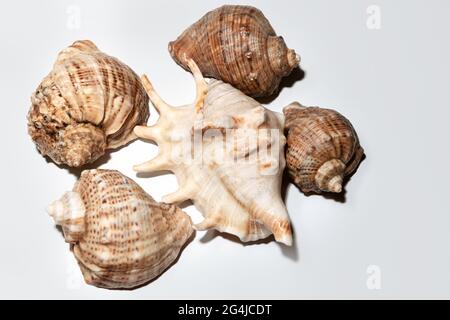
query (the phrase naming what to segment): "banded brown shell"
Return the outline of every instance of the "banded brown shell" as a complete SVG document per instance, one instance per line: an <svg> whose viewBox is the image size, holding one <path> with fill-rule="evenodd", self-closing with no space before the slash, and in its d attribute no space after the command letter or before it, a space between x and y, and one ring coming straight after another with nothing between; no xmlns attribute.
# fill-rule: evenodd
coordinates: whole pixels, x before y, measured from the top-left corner
<svg viewBox="0 0 450 320"><path fill-rule="evenodd" d="M169 43L169 50L174 60L183 67L189 71L185 57L193 59L198 65L204 76L219 79L232 85L246 94L255 97L269 96L276 91L282 78L290 73L299 63L300 59L294 50L288 49L282 37L278 37L269 22L260 10L251 6L233 5L225 5L208 13L187 29L174 41Z"/></svg>
<svg viewBox="0 0 450 320"><path fill-rule="evenodd" d="M283 109L286 118L287 142L286 160L288 172L295 184L304 192L334 192L338 193L342 191L342 184L345 176L350 174L356 169L364 154L364 149L360 146L358 137L350 121L334 110L315 107L304 107L296 101Z"/></svg>
<svg viewBox="0 0 450 320"><path fill-rule="evenodd" d="M66 242L72 243L72 249L87 283L95 286L112 289L137 287L157 277L175 261L181 250L192 234L193 230L189 216L174 205L156 202L131 179L117 171L107 170L85 170L71 192L66 193L47 208L57 225L61 224Z"/></svg>
<svg viewBox="0 0 450 320"><path fill-rule="evenodd" d="M93 162L104 154L105 150L117 148L136 138L133 132L134 126L146 123L149 115L148 98L137 76L132 69L117 59L102 52L89 40L76 42L60 52L51 72L44 79L31 97L32 105L28 114L28 131L40 152L48 156L58 164L65 164L71 167L77 167Z"/></svg>

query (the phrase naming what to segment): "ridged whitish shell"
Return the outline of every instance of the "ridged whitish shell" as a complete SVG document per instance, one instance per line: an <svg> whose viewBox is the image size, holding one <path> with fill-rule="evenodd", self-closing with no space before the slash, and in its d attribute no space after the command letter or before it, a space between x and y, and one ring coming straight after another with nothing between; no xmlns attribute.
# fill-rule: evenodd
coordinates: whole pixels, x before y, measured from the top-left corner
<svg viewBox="0 0 450 320"><path fill-rule="evenodd" d="M48 211L58 225L62 226L66 241L71 243L73 252L78 262L86 282L96 286L112 289L137 287L157 277L175 261L182 248L193 233L190 217L174 205L156 202L132 180L117 171L105 170L84 171L71 192L67 192L63 197L50 205Z"/></svg>
<svg viewBox="0 0 450 320"><path fill-rule="evenodd" d="M198 65L204 76L215 78L231 84L246 94L254 97L267 96L276 91L282 78L287 75L299 64L300 58L293 50L288 49L282 37L278 37L269 22L260 10L251 6L233 5L225 5L208 13L187 29L174 41L169 44L169 51L176 62L188 69L185 57L193 59Z"/></svg>
<svg viewBox="0 0 450 320"><path fill-rule="evenodd" d="M72 167L77 167L94 161L104 154L105 150L119 147L136 138L132 130L137 124L145 124L149 115L148 98L137 76L132 69L117 59L102 52L89 40L77 41L69 47L60 52L51 72L42 82L33 94L31 98L32 105L28 115L28 131L40 152L59 164L65 164Z"/></svg>
<svg viewBox="0 0 450 320"><path fill-rule="evenodd" d="M154 140L160 146L160 154L155 159L134 168L141 173L162 170L170 170L174 172L181 187L178 191L163 198L163 202L180 202L190 198L206 219L194 227L198 230L215 229L235 235L243 241L252 241L264 238L273 233L277 241L291 245L292 239L290 223L287 211L280 194L282 173L285 165L284 154L283 115L269 111L252 99L230 85L217 80L211 80L207 85L193 60L188 61L197 83L197 98L194 104L177 108L169 106L157 95L146 77L142 79L150 98L160 113L160 117L156 125L151 127L138 127L134 130L139 137Z"/></svg>
<svg viewBox="0 0 450 320"><path fill-rule="evenodd" d="M357 167L365 152L359 143L358 137L349 120L334 110L315 107L305 107L296 102L283 109L286 118L287 142L286 158L288 171L295 184L304 192L341 192L343 181L346 175L351 174Z"/></svg>

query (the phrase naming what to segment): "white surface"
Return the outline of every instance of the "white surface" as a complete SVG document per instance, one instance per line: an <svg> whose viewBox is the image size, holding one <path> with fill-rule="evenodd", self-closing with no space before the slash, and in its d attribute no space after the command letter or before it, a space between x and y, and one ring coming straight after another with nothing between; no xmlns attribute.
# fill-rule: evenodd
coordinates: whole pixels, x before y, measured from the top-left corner
<svg viewBox="0 0 450 320"><path fill-rule="evenodd" d="M2 123L0 127L3 144L0 162L3 171L1 176L0 269L0 298L282 298L450 298L450 199L449 195L450 133L449 1L324 1L246 1L262 9L278 33L301 55L305 78L286 89L268 107L278 111L295 99L305 104L335 108L351 120L359 135L368 156L346 187L346 203L317 196L304 197L293 185L288 188L287 203L297 237L293 249L282 249L277 243L243 246L219 236L207 241L201 231L183 253L178 263L156 281L135 291L108 291L85 285L67 244L44 211L45 206L74 185L75 176L45 160L36 150L26 131L26 118L31 94L50 69L58 51L79 39L91 39L104 51L119 58L140 73L147 72L160 94L175 106L193 101L195 92L192 77L173 62L167 50L167 43L209 10L221 5L223 1L15 1L3 3L0 11ZM116 169L133 178L157 199L177 188L174 175L138 179L130 167L156 155L157 147L140 140L114 154L102 167ZM376 3L381 10L381 30L370 30L367 26L367 7ZM381 272L381 290L370 290L367 285L371 265ZM81 9L79 29L69 16ZM192 206L185 209L198 221L199 213ZM150 124L156 120L157 115L153 108Z"/></svg>

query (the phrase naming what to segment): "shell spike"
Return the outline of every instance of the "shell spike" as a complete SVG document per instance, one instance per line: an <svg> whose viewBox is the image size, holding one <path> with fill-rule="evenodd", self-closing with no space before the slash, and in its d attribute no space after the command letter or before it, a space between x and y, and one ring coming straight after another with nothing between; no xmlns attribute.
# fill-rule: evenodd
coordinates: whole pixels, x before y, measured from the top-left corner
<svg viewBox="0 0 450 320"><path fill-rule="evenodd" d="M54 220L56 225L62 226L65 238L67 242L76 242L82 237L85 230L85 223L84 219L85 215L85 207L82 199L79 193L72 191L65 193L60 199L55 201L47 207L47 211Z"/></svg>
<svg viewBox="0 0 450 320"><path fill-rule="evenodd" d="M186 56L185 55L185 60L186 60L190 70L192 73L194 77L194 79L196 83L196 99L194 103L196 113L198 113L203 107L204 101L207 94L207 84L202 74L202 73L197 65L194 61L194 60L186 58Z"/></svg>
<svg viewBox="0 0 450 320"><path fill-rule="evenodd" d="M256 210L255 218L263 223L273 234L276 241L284 244L288 246L292 245L293 240L292 237L292 231L287 210L286 207L281 198L277 197L274 197L269 200L265 199L259 199L258 201L260 206L268 209L264 210Z"/></svg>
<svg viewBox="0 0 450 320"><path fill-rule="evenodd" d="M209 229L214 228L217 226L215 219L214 219L210 217L206 218L201 222L197 224L194 225L193 228L198 231L204 231Z"/></svg>
<svg viewBox="0 0 450 320"><path fill-rule="evenodd" d="M163 100L156 92L153 87L153 86L147 76L145 74L141 76L141 82L155 108L160 114L170 110L172 107Z"/></svg>
<svg viewBox="0 0 450 320"><path fill-rule="evenodd" d="M181 188L174 192L163 197L162 201L166 203L180 203L187 200L192 199L195 194L195 189L197 188L192 188L194 187L188 185L188 186L181 187Z"/></svg>
<svg viewBox="0 0 450 320"><path fill-rule="evenodd" d="M293 242L292 230L291 229L289 218L287 217L283 218L281 217L277 219L277 221L271 224L271 230L273 234L276 241L284 244L288 246L291 246Z"/></svg>
<svg viewBox="0 0 450 320"><path fill-rule="evenodd" d="M152 126L148 126L150 127L144 126L137 126L134 128L134 132L138 138L153 140L157 143L161 141L161 133L160 128L156 125Z"/></svg>
<svg viewBox="0 0 450 320"><path fill-rule="evenodd" d="M172 167L171 166L170 162L164 155L160 154L151 160L141 164L133 166L133 170L137 172L150 172L168 170Z"/></svg>
<svg viewBox="0 0 450 320"><path fill-rule="evenodd" d="M293 238L291 233L284 232L280 233L274 232L274 237L277 242L282 243L287 246L292 246L293 242Z"/></svg>

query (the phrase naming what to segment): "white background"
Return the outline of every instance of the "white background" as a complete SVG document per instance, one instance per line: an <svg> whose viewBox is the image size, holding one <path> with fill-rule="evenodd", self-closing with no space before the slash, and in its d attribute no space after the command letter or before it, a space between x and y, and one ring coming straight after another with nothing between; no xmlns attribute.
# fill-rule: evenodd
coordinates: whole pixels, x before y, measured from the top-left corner
<svg viewBox="0 0 450 320"><path fill-rule="evenodd" d="M139 73L147 72L159 93L174 106L193 101L195 93L192 77L173 62L166 45L205 13L224 3L220 1L56 1L13 1L1 4L0 19L1 153L0 298L141 298L158 299L181 298L450 298L450 173L450 94L449 90L450 76L450 1L356 1L246 1L262 9L276 30L301 56L305 78L280 92L280 96L266 106L278 111L295 99L305 104L334 108L351 120L366 151L367 157L346 187L345 200L303 195L291 184L287 190L287 202L296 236L295 246L288 249L273 243L245 246L213 233L199 232L175 265L154 282L134 291L110 291L86 285L66 243L44 210L47 205L73 186L77 176L46 161L36 150L26 131L26 116L30 104L29 97L50 69L58 52L78 39L91 39L105 52L121 59ZM157 147L141 140L115 153L100 167L116 169L133 178L157 199L177 188L174 175L138 179L131 168L157 154ZM381 29L368 29L368 7L374 4L381 10ZM366 283L381 276L381 289L375 289ZM202 220L194 206L185 209L197 221ZM152 107L151 124L158 118Z"/></svg>

